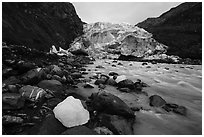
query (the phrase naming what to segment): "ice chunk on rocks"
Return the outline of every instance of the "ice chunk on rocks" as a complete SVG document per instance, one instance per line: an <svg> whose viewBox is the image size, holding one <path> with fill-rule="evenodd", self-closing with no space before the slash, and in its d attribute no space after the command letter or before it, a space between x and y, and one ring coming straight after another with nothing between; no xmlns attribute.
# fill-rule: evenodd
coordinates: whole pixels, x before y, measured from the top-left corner
<svg viewBox="0 0 204 137"><path fill-rule="evenodd" d="M56 106L53 110L55 116L64 126L68 127L72 127L82 125L86 123L87 123L90 118L89 113L83 106L80 100L75 98L71 96L70 96Z"/></svg>

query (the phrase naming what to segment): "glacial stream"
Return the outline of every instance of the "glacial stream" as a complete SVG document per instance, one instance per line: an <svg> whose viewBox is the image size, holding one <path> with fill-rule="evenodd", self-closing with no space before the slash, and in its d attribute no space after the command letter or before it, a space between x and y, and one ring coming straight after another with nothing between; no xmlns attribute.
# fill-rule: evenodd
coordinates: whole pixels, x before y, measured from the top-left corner
<svg viewBox="0 0 204 137"><path fill-rule="evenodd" d="M124 75L135 82L138 78L150 86L143 88L143 91L147 92L148 96L143 94L129 93L118 91L115 87L107 86L104 90L115 95L119 97L131 107L136 107L143 108L139 111L135 111L136 118L134 126L134 134L143 135L143 134L148 135L148 134L165 135L172 134L170 135L181 134L202 134L202 65L194 65L172 64L159 64L161 63L154 64L148 63L148 65L142 65L142 62L119 61L113 64L113 60L96 60L93 64L86 66L89 74L84 77L88 77L100 72L108 75L109 72L115 72L120 75ZM169 103L175 103L179 105L185 106L187 109L187 115L185 116L180 115L173 112L166 112L164 109L151 107L149 105L149 101L148 97L155 94L160 96L164 99ZM99 65L103 66L105 68L95 68ZM122 65L118 65L118 62L122 62ZM111 66L114 64L117 66L115 67ZM92 80L91 83L95 83Z"/></svg>

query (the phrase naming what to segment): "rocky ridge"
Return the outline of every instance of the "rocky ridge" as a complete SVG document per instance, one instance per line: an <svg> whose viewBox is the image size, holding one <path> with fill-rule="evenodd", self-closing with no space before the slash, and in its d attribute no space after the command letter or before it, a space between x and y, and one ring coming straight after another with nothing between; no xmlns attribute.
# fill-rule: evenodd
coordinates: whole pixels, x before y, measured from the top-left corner
<svg viewBox="0 0 204 137"><path fill-rule="evenodd" d="M157 40L157 41L166 45L169 47L166 54L169 55L174 55L178 56L182 58L198 59L202 60L202 3L198 2L185 2L176 7L175 7L164 13L160 16L155 18L149 18L144 21L137 24L136 26L143 28L149 32L153 34L153 38Z"/></svg>
<svg viewBox="0 0 204 137"><path fill-rule="evenodd" d="M66 2L56 2L58 3L52 2L2 2L2 29L3 35L2 37L3 41L12 44L24 45L30 48L34 48L39 50L48 51L51 47L53 45L58 48L61 47L65 49L69 48L69 44L77 37L83 33L83 23L76 13L74 6L70 3Z"/></svg>

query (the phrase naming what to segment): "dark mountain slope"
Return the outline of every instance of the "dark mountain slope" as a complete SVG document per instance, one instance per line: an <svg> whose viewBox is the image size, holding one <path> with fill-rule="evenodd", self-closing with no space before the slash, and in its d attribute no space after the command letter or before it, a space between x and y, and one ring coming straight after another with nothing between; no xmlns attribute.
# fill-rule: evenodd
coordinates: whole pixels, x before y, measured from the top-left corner
<svg viewBox="0 0 204 137"><path fill-rule="evenodd" d="M191 3L187 2L188 3L183 3L176 7L163 14L157 18L149 18L146 20L142 22L137 24L137 26L141 27L152 33L154 38L161 43L166 44L169 48L166 54L177 55L183 58L200 59L202 59L202 3L198 3L198 2Z"/></svg>
<svg viewBox="0 0 204 137"><path fill-rule="evenodd" d="M54 45L57 47L68 48L69 45L75 38L83 33L83 24L81 20L76 13L74 6L70 3L66 3L58 2L60 3L46 2L41 2L43 3L37 2L2 2L2 21L3 41L8 42L6 43L21 44L33 48L48 51L51 46Z"/></svg>

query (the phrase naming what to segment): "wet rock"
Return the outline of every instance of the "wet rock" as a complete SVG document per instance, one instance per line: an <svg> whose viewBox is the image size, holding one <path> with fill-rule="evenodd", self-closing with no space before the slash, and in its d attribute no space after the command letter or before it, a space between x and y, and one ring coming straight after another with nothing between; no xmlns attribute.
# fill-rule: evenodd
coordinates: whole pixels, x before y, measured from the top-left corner
<svg viewBox="0 0 204 137"><path fill-rule="evenodd" d="M20 117L7 115L4 115L2 118L2 123L3 125L12 124L22 124L24 120Z"/></svg>
<svg viewBox="0 0 204 137"><path fill-rule="evenodd" d="M153 95L149 97L150 105L151 106L156 107L160 107L165 105L166 103L166 101L161 97L157 95Z"/></svg>
<svg viewBox="0 0 204 137"><path fill-rule="evenodd" d="M134 122L134 119L126 119L123 117L115 115L103 114L102 113L99 117L100 120L102 125L103 125L112 131L114 134L119 135L132 135L133 133L133 128L132 126Z"/></svg>
<svg viewBox="0 0 204 137"><path fill-rule="evenodd" d="M46 93L46 91L45 91L41 88L39 88L34 86L26 85L28 86L23 86L19 91L19 92L22 96L23 97L27 100L33 101L33 102L37 101L42 100Z"/></svg>
<svg viewBox="0 0 204 137"><path fill-rule="evenodd" d="M103 126L104 127L98 127L94 128L94 131L101 135L113 135L112 131L111 131L107 128Z"/></svg>
<svg viewBox="0 0 204 137"><path fill-rule="evenodd" d="M63 101L62 99L58 98L52 98L47 101L47 106L52 109L54 109L54 107L56 107L59 103Z"/></svg>
<svg viewBox="0 0 204 137"><path fill-rule="evenodd" d="M135 82L134 84L134 88L136 91L137 92L141 92L142 91L143 83L139 82Z"/></svg>
<svg viewBox="0 0 204 137"><path fill-rule="evenodd" d="M91 83L87 83L82 87L87 88L94 88L94 85L90 84Z"/></svg>
<svg viewBox="0 0 204 137"><path fill-rule="evenodd" d="M148 65L148 63L144 62L142 63L143 67L144 65Z"/></svg>
<svg viewBox="0 0 204 137"><path fill-rule="evenodd" d="M69 75L67 75L66 78L66 82L69 84L73 84L74 82L73 78Z"/></svg>
<svg viewBox="0 0 204 137"><path fill-rule="evenodd" d="M134 113L121 99L116 96L115 96L112 94L104 92L100 93L93 93L90 98L90 101L87 103L91 106L90 107L99 112L103 112L108 114L119 115L126 117L135 117Z"/></svg>
<svg viewBox="0 0 204 137"><path fill-rule="evenodd" d="M79 70L83 71L86 71L86 68L82 68Z"/></svg>
<svg viewBox="0 0 204 137"><path fill-rule="evenodd" d="M172 104L166 103L168 104L165 104L162 108L166 110L168 112L173 111L173 109L178 108L178 105L176 104Z"/></svg>
<svg viewBox="0 0 204 137"><path fill-rule="evenodd" d="M85 109L84 108L80 100L78 99L76 99L72 96L70 96L56 106L53 110L54 113L56 118L65 126L69 128L70 127L72 127L82 125L88 122L89 118L90 120L89 112Z"/></svg>
<svg viewBox="0 0 204 137"><path fill-rule="evenodd" d="M21 80L14 76L12 76L2 82L5 84L8 85L20 84L21 82Z"/></svg>
<svg viewBox="0 0 204 137"><path fill-rule="evenodd" d="M71 74L72 78L78 79L79 78L83 78L82 74L79 72L75 72Z"/></svg>
<svg viewBox="0 0 204 137"><path fill-rule="evenodd" d="M104 69L104 67L100 65L99 65L97 66L96 67L96 68L100 68Z"/></svg>
<svg viewBox="0 0 204 137"><path fill-rule="evenodd" d="M17 71L12 69L13 68L6 68L2 70L2 77L4 78L8 78L9 76L18 75L18 72Z"/></svg>
<svg viewBox="0 0 204 137"><path fill-rule="evenodd" d="M170 69L166 67L164 69L168 70Z"/></svg>
<svg viewBox="0 0 204 137"><path fill-rule="evenodd" d="M76 127L70 128L63 132L61 135L96 135L98 134L94 131L85 126L78 126Z"/></svg>
<svg viewBox="0 0 204 137"><path fill-rule="evenodd" d="M51 72L50 70L50 74L55 75L57 75L61 77L65 74L64 73L61 69L61 68L56 65L51 65L50 68Z"/></svg>
<svg viewBox="0 0 204 137"><path fill-rule="evenodd" d="M106 84L109 85L115 86L117 84L115 80L112 78L110 78L108 79Z"/></svg>
<svg viewBox="0 0 204 137"><path fill-rule="evenodd" d="M42 78L46 76L46 75L43 69L41 68L36 68L38 69L34 69L29 71L21 77L22 82L25 84L33 84L31 85L36 84L42 79Z"/></svg>
<svg viewBox="0 0 204 137"><path fill-rule="evenodd" d="M88 54L85 50L81 49L76 49L78 50L74 50L70 52L75 55L79 55L88 56Z"/></svg>
<svg viewBox="0 0 204 137"><path fill-rule="evenodd" d="M51 74L47 74L46 77L46 79L51 80L52 79L52 75Z"/></svg>
<svg viewBox="0 0 204 137"><path fill-rule="evenodd" d="M109 78L108 76L101 74L99 79L97 79L94 83L95 85L104 84L106 83ZM98 76L97 75L97 77L98 77Z"/></svg>
<svg viewBox="0 0 204 137"><path fill-rule="evenodd" d="M119 65L123 65L120 61L118 64Z"/></svg>
<svg viewBox="0 0 204 137"><path fill-rule="evenodd" d="M7 87L9 91L13 93L17 93L18 91L18 89L16 85L8 85Z"/></svg>
<svg viewBox="0 0 204 137"><path fill-rule="evenodd" d="M57 80L61 82L61 83L65 83L66 82L66 78L65 75L62 79L61 77L57 75L53 75L52 78L53 80Z"/></svg>
<svg viewBox="0 0 204 137"><path fill-rule="evenodd" d="M89 72L84 72L83 70L82 75L87 75L88 73Z"/></svg>
<svg viewBox="0 0 204 137"><path fill-rule="evenodd" d="M157 62L153 60L153 61L150 62L153 64L157 64Z"/></svg>
<svg viewBox="0 0 204 137"><path fill-rule="evenodd" d="M15 65L14 69L19 70L17 71L21 74L25 73L30 70L35 68L36 67L34 63L22 61L20 61Z"/></svg>
<svg viewBox="0 0 204 137"><path fill-rule="evenodd" d="M12 66L16 64L18 62L16 60L6 59L7 60L3 60L3 63L8 66Z"/></svg>
<svg viewBox="0 0 204 137"><path fill-rule="evenodd" d="M123 80L117 83L117 86L120 88L125 88L134 89L135 85L134 87L134 82L133 81L129 79L124 79L126 80Z"/></svg>
<svg viewBox="0 0 204 137"><path fill-rule="evenodd" d="M19 94L15 93L6 93L2 94L2 104L3 102L2 107L3 111L5 109L20 109L24 107L24 103L25 101L23 97Z"/></svg>
<svg viewBox="0 0 204 137"><path fill-rule="evenodd" d="M125 87L126 88L118 88L119 91L120 89L120 91L128 93L132 91L130 89Z"/></svg>
<svg viewBox="0 0 204 137"><path fill-rule="evenodd" d="M136 111L140 111L140 108L136 107L131 107L131 110Z"/></svg>
<svg viewBox="0 0 204 137"><path fill-rule="evenodd" d="M106 83L106 80L104 79L97 79L94 83L95 85L104 84Z"/></svg>
<svg viewBox="0 0 204 137"><path fill-rule="evenodd" d="M63 87L62 83L56 80L45 80L41 81L39 84L38 82L38 87L45 89L49 89L50 90L55 94L62 94L63 92Z"/></svg>
<svg viewBox="0 0 204 137"><path fill-rule="evenodd" d="M111 72L110 71L109 76L114 76L114 75L118 76L119 74L115 72Z"/></svg>
<svg viewBox="0 0 204 137"><path fill-rule="evenodd" d="M173 113L174 112L178 114L186 116L187 112L187 111L186 107L182 106L178 106L178 107L173 109Z"/></svg>
<svg viewBox="0 0 204 137"><path fill-rule="evenodd" d="M99 84L98 87L100 89L105 89L106 86L103 84Z"/></svg>
<svg viewBox="0 0 204 137"><path fill-rule="evenodd" d="M28 131L27 132L26 134L31 135L58 135L65 131L67 129L66 127L62 125L62 123L57 120L53 114L48 114L43 121L43 122L38 124L33 127Z"/></svg>

